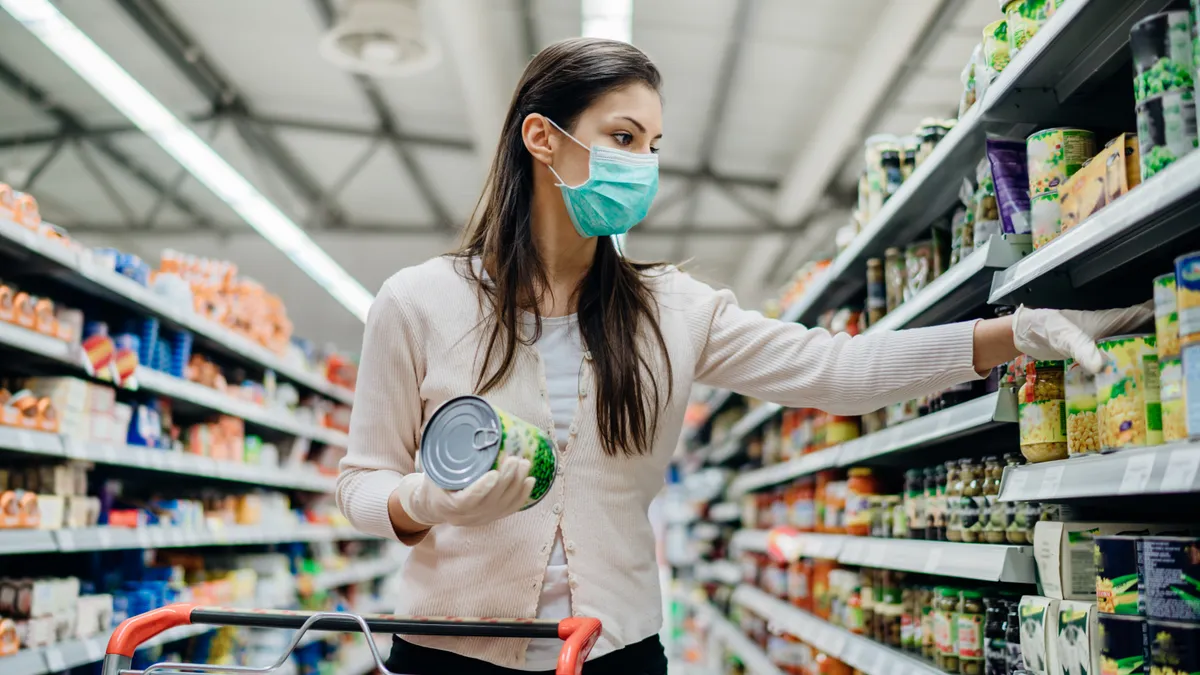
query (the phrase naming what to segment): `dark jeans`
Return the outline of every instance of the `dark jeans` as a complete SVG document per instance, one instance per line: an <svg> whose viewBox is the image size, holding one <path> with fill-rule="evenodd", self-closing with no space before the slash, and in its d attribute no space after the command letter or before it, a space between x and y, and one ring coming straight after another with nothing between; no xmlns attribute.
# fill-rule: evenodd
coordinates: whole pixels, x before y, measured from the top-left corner
<svg viewBox="0 0 1200 675"><path fill-rule="evenodd" d="M533 671L524 671L506 668L441 650L423 647L404 641L397 636L393 638L393 647L385 665L393 672L405 675L535 675ZM656 635L642 641L586 662L583 669L583 675L667 675L667 661L662 644ZM543 671L537 675L553 675L553 671Z"/></svg>

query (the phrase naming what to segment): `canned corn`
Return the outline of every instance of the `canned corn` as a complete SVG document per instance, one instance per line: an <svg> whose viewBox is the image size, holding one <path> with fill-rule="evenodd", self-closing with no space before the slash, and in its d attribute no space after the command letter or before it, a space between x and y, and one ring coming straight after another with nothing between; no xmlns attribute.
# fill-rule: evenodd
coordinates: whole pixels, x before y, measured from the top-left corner
<svg viewBox="0 0 1200 675"><path fill-rule="evenodd" d="M1107 356L1105 366L1097 376L1097 420L1100 432L1100 447L1104 452L1163 443L1159 373L1155 335L1118 336L1099 341L1096 346Z"/></svg>
<svg viewBox="0 0 1200 675"><path fill-rule="evenodd" d="M1180 330L1177 303L1176 276L1173 272L1154 278L1153 283L1153 292L1157 348L1160 360L1169 357L1179 357L1179 340Z"/></svg>
<svg viewBox="0 0 1200 675"><path fill-rule="evenodd" d="M547 494L553 482L557 466L553 440L538 427L496 408L478 396L461 396L447 401L434 412L423 431L421 441L421 461L424 472L436 484L444 489L455 490L466 488L492 470L498 468L501 459L510 456L528 460L531 464L530 475L535 478L535 485L524 508L530 508Z"/></svg>
<svg viewBox="0 0 1200 675"><path fill-rule="evenodd" d="M1200 334L1200 250L1180 256L1175 261L1176 310L1177 314L1179 335L1181 339L1194 335Z"/></svg>
<svg viewBox="0 0 1200 675"><path fill-rule="evenodd" d="M1030 192L1030 197L1049 192L1056 192L1064 181L1079 170L1086 161L1096 154L1095 134L1087 130L1070 128L1051 128L1032 133L1027 139L1027 155Z"/></svg>
<svg viewBox="0 0 1200 675"><path fill-rule="evenodd" d="M1074 360L1066 360L1065 365L1066 424L1067 448L1069 456L1076 456L1098 452L1100 448L1096 414L1097 400L1095 378Z"/></svg>
<svg viewBox="0 0 1200 675"><path fill-rule="evenodd" d="M1160 384L1164 442L1171 442L1187 439L1186 410L1182 362L1179 356L1160 358Z"/></svg>

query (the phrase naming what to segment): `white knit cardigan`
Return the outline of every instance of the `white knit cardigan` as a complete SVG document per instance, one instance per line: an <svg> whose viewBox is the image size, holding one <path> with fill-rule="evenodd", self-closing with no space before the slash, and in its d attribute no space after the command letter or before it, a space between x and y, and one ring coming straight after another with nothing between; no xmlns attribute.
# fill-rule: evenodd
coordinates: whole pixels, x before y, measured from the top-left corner
<svg viewBox="0 0 1200 675"><path fill-rule="evenodd" d="M405 595L398 600L397 613L429 616L534 617L545 570L556 532L561 529L567 556L573 613L602 620L604 646L616 650L656 634L661 628L661 600L653 534L646 512L663 485L666 466L676 446L691 386L695 381L792 407L813 407L839 414L860 414L979 377L973 367L973 323L968 323L851 337L769 319L738 307L730 291L718 291L671 267L652 281L673 373L673 395L664 407L652 453L630 457L605 455L600 445L591 368L583 368L580 402L571 427L576 431L559 460L559 472L548 495L533 508L481 527L434 526L427 535L403 538L414 547L403 571ZM370 534L398 540L388 517L387 501L402 475L412 472L423 424L439 404L453 397L474 392L487 325L475 289L449 257L402 270L386 281L372 306L366 325L347 456L342 460L336 494L339 507L355 527ZM553 437L553 425L542 364L536 348L519 345L511 377L484 397L495 406L545 429ZM522 665L527 639L412 637L411 641L509 667ZM658 358L655 382L666 385L667 369Z"/></svg>

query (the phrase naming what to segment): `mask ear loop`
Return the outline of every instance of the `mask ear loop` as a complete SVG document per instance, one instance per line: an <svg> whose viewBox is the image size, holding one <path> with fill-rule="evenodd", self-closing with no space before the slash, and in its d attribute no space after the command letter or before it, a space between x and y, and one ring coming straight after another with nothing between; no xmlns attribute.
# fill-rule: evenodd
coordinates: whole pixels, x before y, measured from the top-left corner
<svg viewBox="0 0 1200 675"><path fill-rule="evenodd" d="M564 129L557 124L553 119L543 115L542 117L548 121L556 129L588 152L590 157L592 153L590 148L585 145ZM587 182L586 180L578 186L571 186L566 183L557 172L552 165L546 165L558 181L555 187L564 187L570 189L575 189L581 186Z"/></svg>

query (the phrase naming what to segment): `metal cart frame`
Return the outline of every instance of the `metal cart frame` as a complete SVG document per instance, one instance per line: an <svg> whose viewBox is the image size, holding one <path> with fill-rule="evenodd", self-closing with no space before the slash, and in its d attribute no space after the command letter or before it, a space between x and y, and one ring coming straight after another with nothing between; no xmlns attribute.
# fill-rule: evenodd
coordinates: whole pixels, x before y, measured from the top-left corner
<svg viewBox="0 0 1200 675"><path fill-rule="evenodd" d="M424 617L385 615L360 615L347 613L233 609L173 604L127 619L121 623L110 637L102 665L102 675L147 675L171 673L185 669L190 672L235 675L266 675L284 666L306 632L310 630L364 633L378 672L387 675L399 675L387 669L375 641L369 637L373 632L411 635L499 637L504 638L558 638L564 641L555 675L581 675L584 662L601 633L601 622L597 619L576 617L557 621L526 619L470 619L447 617ZM289 629L297 631L288 647L275 663L266 667L224 666L165 662L155 664L141 671L131 670L133 654L142 643L170 628L194 624Z"/></svg>

